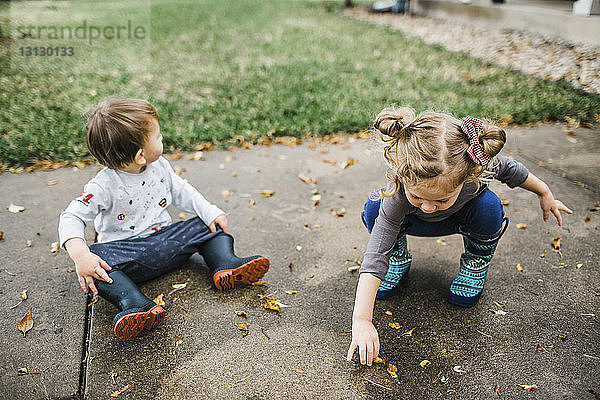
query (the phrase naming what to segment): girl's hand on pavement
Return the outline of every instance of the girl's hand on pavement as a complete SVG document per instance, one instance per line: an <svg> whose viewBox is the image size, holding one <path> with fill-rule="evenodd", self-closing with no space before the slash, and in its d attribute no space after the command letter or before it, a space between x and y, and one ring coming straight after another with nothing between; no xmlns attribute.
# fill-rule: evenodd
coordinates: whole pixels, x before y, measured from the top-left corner
<svg viewBox="0 0 600 400"><path fill-rule="evenodd" d="M562 217L559 211L562 211L568 214L574 213L560 201L555 199L553 195L550 191L548 191L542 195L539 195L540 206L542 210L543 214L543 218L544 222L548 222L550 211L557 220L559 226L562 226Z"/></svg>
<svg viewBox="0 0 600 400"><path fill-rule="evenodd" d="M352 341L349 348L346 360L351 361L355 350L358 346L361 364L371 366L374 359L378 356L380 348L378 334L376 329L370 320L361 319L357 319L353 321L352 334Z"/></svg>

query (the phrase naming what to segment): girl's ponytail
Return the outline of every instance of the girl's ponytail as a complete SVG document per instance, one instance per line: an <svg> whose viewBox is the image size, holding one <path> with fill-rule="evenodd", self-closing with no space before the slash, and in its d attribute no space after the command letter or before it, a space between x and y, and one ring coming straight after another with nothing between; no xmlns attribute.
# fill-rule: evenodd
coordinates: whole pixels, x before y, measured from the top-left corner
<svg viewBox="0 0 600 400"><path fill-rule="evenodd" d="M386 108L378 114L374 122L374 128L382 134L391 138L400 140L401 141L407 141L410 137L410 124L414 121L416 117L414 109L407 107L402 107L398 109L394 108Z"/></svg>
<svg viewBox="0 0 600 400"><path fill-rule="evenodd" d="M492 160L500 151L506 143L506 135L505 131L501 128L497 126L487 123L485 123L482 130L479 134L479 139L482 148L485 154Z"/></svg>

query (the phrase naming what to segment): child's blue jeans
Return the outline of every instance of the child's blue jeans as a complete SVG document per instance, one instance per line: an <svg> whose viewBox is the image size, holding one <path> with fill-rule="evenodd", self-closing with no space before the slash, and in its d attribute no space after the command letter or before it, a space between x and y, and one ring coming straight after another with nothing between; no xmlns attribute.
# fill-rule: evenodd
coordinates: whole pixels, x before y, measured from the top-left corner
<svg viewBox="0 0 600 400"><path fill-rule="evenodd" d="M404 234L425 237L445 236L458 233L466 236L476 242L483 243L489 243L498 241L508 226L508 219L504 214L503 207L499 198L491 190L487 189L464 205L460 210L446 219L438 222L428 222L411 215L405 216L399 236ZM381 199L375 199L371 195L365 204L361 217L366 228L371 232L379 212Z"/></svg>

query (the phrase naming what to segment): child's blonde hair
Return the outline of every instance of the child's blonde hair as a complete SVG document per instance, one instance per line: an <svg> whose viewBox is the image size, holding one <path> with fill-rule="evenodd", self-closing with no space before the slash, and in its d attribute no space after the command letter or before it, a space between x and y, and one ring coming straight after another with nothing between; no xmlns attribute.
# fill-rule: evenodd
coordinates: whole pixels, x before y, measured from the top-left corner
<svg viewBox="0 0 600 400"><path fill-rule="evenodd" d="M159 123L157 111L148 101L136 99L111 97L99 103L90 114L86 124L88 148L92 154L100 163L113 169L119 169L123 168L133 161L139 149L143 148L148 138L150 126L152 119Z"/></svg>
<svg viewBox="0 0 600 400"><path fill-rule="evenodd" d="M434 185L450 193L462 183L471 181L480 184L479 177L490 165L479 165L468 155L469 139L461 128L461 120L448 114L433 112L424 112L416 116L415 111L409 107L400 108L385 108L377 116L374 122L374 131L384 143L384 156L389 167L387 177L393 186L386 192L381 193L387 197L392 196L398 191L400 184L412 186L423 184L422 180L434 178ZM504 130L484 120L484 126L479 133L479 143L486 156L492 161L506 143L506 134Z"/></svg>

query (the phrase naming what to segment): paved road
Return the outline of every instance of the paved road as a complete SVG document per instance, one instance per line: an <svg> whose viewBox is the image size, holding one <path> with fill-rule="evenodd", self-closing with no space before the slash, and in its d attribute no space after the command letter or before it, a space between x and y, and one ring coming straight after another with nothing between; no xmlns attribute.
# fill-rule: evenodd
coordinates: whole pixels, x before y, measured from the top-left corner
<svg viewBox="0 0 600 400"><path fill-rule="evenodd" d="M349 272L350 260L360 260L369 238L358 217L368 192L384 183L382 159L367 140L356 140L340 144L258 147L248 150L207 152L204 161L172 160L173 165L185 169L182 175L227 212L239 255L261 253L272 259L272 268L264 278L267 284L221 293L213 289L201 264L193 262L187 267L142 286L150 298L164 293L168 318L162 326L131 341L121 342L111 334L110 322L116 310L103 300L96 305L87 383L88 399L103 399L132 383L119 399L341 399L421 398L426 399L595 399L591 391L600 392L599 275L598 271L600 211L600 132L578 128L576 136L568 136L563 125L548 125L530 129L512 129L506 153L525 163L531 171L549 183L556 196L576 211L566 219L564 228L542 222L535 195L494 184L494 191L511 203L505 207L512 222L494 257L484 296L476 308L463 310L446 303L447 288L457 271L461 247L459 237L447 237L444 244L434 239L408 238L414 258L410 278L396 297L376 304L375 317L382 343L382 358L398 367L399 380L391 379L384 364L369 368L345 361L357 274ZM0 229L4 234L0 250L0 398L21 399L69 398L78 391L85 299L76 282L71 263L64 251L54 255L49 251L56 238L57 216L67 203L96 172L97 165L81 169L0 175ZM31 306L35 326L24 338L15 325ZM264 309L259 295L267 295L288 305L278 313ZM550 247L554 237L562 237L562 259ZM24 206L26 211L14 215L4 208L12 203ZM351 158L357 161L345 169L322 160L334 160L341 163ZM186 288L167 296L174 283L187 283ZM29 298L17 307L19 292L27 288ZM302 183L297 174L316 179L316 184ZM17 369L24 368L39 373L20 377ZM250 332L244 338L237 324L246 323ZM322 198L316 208L311 198L317 189ZM276 193L267 199L259 192L270 188ZM532 384L539 388L527 392L520 385ZM389 322L399 322L400 330L390 328ZM240 310L247 312L247 320L235 314ZM431 362L425 369L418 364L425 359ZM508 312L498 316L489 309ZM519 223L527 224L527 229L517 229ZM411 336L401 334L414 328Z"/></svg>

